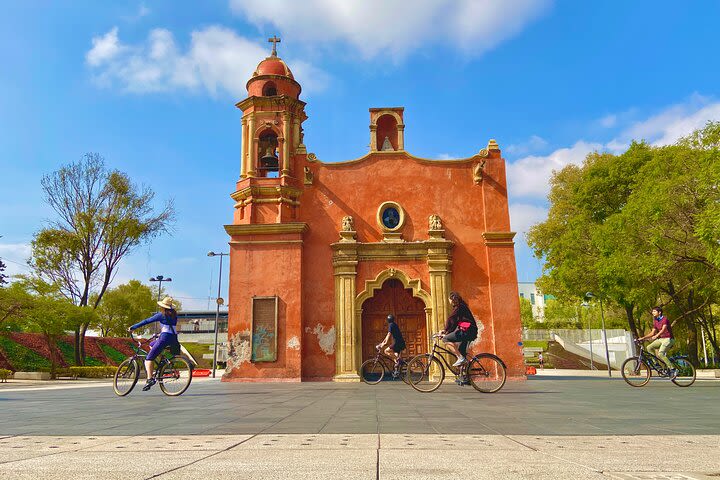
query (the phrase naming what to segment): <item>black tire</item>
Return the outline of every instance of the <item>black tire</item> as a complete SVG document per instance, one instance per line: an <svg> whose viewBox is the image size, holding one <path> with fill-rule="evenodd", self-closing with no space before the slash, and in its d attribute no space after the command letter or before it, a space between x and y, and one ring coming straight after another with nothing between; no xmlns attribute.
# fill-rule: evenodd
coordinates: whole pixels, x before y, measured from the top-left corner
<svg viewBox="0 0 720 480"><path fill-rule="evenodd" d="M474 357L469 364L466 371L470 382L475 389L484 393L492 393L496 392L502 388L506 381L506 368L500 359L494 355L490 354L481 354Z"/></svg>
<svg viewBox="0 0 720 480"><path fill-rule="evenodd" d="M140 366L134 357L131 357L124 360L117 368L113 380L113 389L117 396L126 396L131 392L137 383L140 373Z"/></svg>
<svg viewBox="0 0 720 480"><path fill-rule="evenodd" d="M360 368L360 376L363 382L370 385L375 385L381 382L385 373L385 366L377 357L364 361Z"/></svg>
<svg viewBox="0 0 720 480"><path fill-rule="evenodd" d="M415 357L408 363L407 367L406 382L416 390L423 393L428 393L437 390L443 382L445 375L445 369L441 362L435 357L429 354L422 354Z"/></svg>
<svg viewBox="0 0 720 480"><path fill-rule="evenodd" d="M192 364L188 359L181 355L175 355L166 362L163 363L158 374L158 382L161 390L168 396L178 396L185 392L190 385L193 371Z"/></svg>
<svg viewBox="0 0 720 480"><path fill-rule="evenodd" d="M408 366L407 362L403 362L400 366L400 368L399 375L401 380L405 383L409 385L409 381L407 373L408 371Z"/></svg>
<svg viewBox="0 0 720 480"><path fill-rule="evenodd" d="M684 358L675 358L673 361L677 370L677 376L671 380L676 385L682 387L690 387L695 381L696 377L696 373L695 369L688 359Z"/></svg>
<svg viewBox="0 0 720 480"><path fill-rule="evenodd" d="M647 363L639 357L636 356L627 358L623 363L621 369L621 373L624 380L630 385L634 387L640 387L644 386L649 382L651 375L651 370Z"/></svg>

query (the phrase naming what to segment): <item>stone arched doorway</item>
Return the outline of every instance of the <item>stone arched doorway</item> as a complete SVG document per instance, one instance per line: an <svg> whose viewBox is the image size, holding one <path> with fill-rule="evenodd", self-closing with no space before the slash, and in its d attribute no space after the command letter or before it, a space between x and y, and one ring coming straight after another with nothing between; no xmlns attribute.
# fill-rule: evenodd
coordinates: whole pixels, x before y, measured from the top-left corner
<svg viewBox="0 0 720 480"><path fill-rule="evenodd" d="M418 354L427 352L427 336L426 307L424 302L419 298L413 296L413 291L410 287L406 289L401 281L397 279L388 279L383 283L382 287L374 292L374 296L364 301L362 305L362 360L367 359L375 354L375 345L381 342L387 333L387 327L385 319L388 314L393 314L406 342L407 348L402 354L411 357Z"/></svg>

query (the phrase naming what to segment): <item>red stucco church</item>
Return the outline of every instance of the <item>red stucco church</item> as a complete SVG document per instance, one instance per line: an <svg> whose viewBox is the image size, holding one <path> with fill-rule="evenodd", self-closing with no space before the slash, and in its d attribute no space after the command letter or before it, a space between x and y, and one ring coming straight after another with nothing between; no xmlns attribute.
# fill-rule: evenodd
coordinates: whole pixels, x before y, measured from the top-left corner
<svg viewBox="0 0 720 480"><path fill-rule="evenodd" d="M233 223L224 227L230 237L229 358L223 381L358 381L358 365L374 352L373 347L386 335L386 314L394 314L407 343L409 356L428 351L431 334L441 330L449 311L448 294L455 289L467 300L481 331L470 350L497 353L505 362L510 376L521 378L524 372L520 342L521 328L513 237L510 230L505 164L497 143L492 139L472 157L455 160L432 160L415 157L406 150L404 108L370 108L370 151L362 158L336 163L324 163L303 144L303 123L307 118L299 84L286 63L277 56L274 42L271 56L261 61L247 84L248 97L235 105L242 111L240 177L231 196L234 202Z"/></svg>

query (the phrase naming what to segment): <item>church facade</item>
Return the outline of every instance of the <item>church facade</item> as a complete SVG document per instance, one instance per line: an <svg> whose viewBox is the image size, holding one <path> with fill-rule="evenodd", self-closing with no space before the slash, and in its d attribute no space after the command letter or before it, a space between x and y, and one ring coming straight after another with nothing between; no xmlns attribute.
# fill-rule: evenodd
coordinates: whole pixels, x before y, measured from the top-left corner
<svg viewBox="0 0 720 480"><path fill-rule="evenodd" d="M303 144L304 102L299 99L301 87L273 47L272 55L261 61L247 85L248 97L235 105L242 111L240 177L231 196L234 202L233 223L224 227L230 238L230 270L228 331L229 355L224 381L359 381L358 368L386 334L385 316L394 314L408 346L407 356L427 352L431 347L431 334L441 330L450 311L448 296L452 289L461 293L475 315L481 332L469 351L495 353L505 361L509 375L522 379L521 324L513 236L510 230L505 165L498 145L493 139L473 157L455 160L430 160L415 157L405 150L404 108L370 108L370 150L363 158L337 163L324 163Z"/></svg>

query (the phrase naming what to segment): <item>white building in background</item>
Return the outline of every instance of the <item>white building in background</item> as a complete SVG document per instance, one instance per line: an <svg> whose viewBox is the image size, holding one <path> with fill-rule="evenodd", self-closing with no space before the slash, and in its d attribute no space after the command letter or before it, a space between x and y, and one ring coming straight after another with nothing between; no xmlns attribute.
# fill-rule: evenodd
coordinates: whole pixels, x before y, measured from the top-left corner
<svg viewBox="0 0 720 480"><path fill-rule="evenodd" d="M520 298L521 297L529 300L532 306L533 319L538 322L544 322L545 318L545 303L547 299L555 298L551 295L543 294L539 288L532 282L519 282L518 285Z"/></svg>

